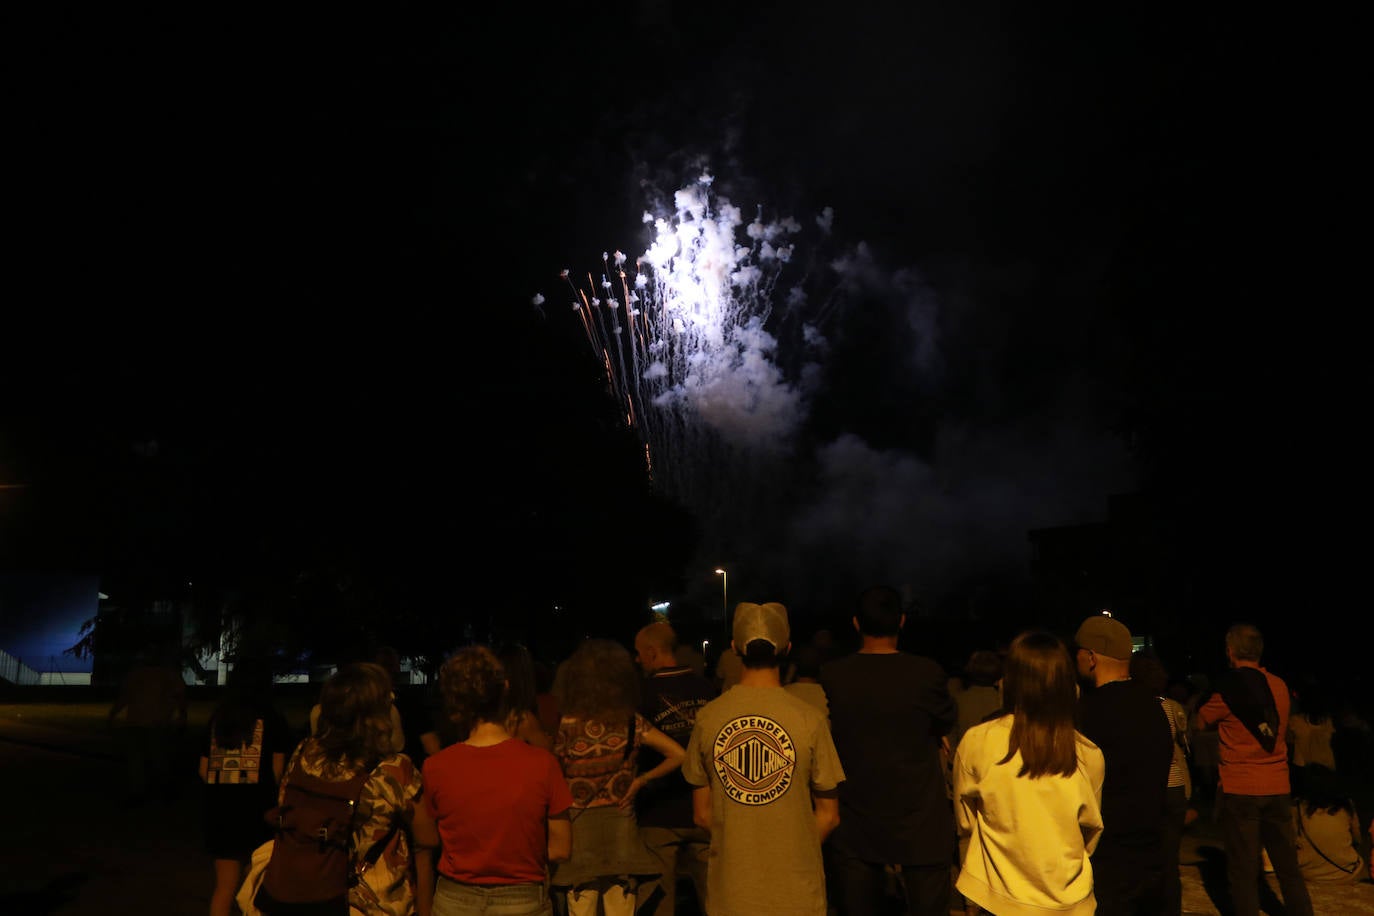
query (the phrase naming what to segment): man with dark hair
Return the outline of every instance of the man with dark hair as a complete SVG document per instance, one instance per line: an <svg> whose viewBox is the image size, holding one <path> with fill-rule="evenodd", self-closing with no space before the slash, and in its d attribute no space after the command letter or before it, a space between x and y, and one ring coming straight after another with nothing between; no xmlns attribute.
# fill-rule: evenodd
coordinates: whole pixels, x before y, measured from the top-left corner
<svg viewBox="0 0 1374 916"><path fill-rule="evenodd" d="M863 916L884 911L886 869L898 866L908 913L914 916L948 916L952 896L951 865L954 830L953 811L939 754L941 739L955 723L956 706L948 691L948 675L936 661L898 649L899 634L906 621L899 592L881 585L861 593L852 622L862 640L858 652L823 665L821 672L835 741L849 777L840 789L841 822L831 842L842 910L848 916Z"/></svg>
<svg viewBox="0 0 1374 916"><path fill-rule="evenodd" d="M1217 728L1220 743L1221 817L1230 893L1237 916L1258 915L1261 850L1267 850L1279 883L1286 912L1298 916L1311 916L1313 909L1298 863L1291 807L1286 735L1290 708L1290 692L1285 682L1259 665L1264 644L1260 631L1250 624L1236 624L1227 631L1224 648L1231 669L1217 681L1216 690L1199 708L1195 718L1200 729Z"/></svg>
<svg viewBox="0 0 1374 916"><path fill-rule="evenodd" d="M660 881L641 883L637 892L636 913L670 916L675 912L677 876L689 876L695 889L699 912L707 912L707 861L711 836L693 822L692 787L685 782L679 770L646 785L636 796L637 817L643 842L663 863ZM653 725L684 747L688 745L699 710L718 694L712 682L678 661L678 639L671 624L656 621L640 629L634 638L635 658L645 675L641 712ZM662 756L646 745L641 751L640 772L651 770L662 761Z"/></svg>
<svg viewBox="0 0 1374 916"><path fill-rule="evenodd" d="M683 776L692 786L695 823L711 832L708 916L825 916L828 907L821 845L840 821L836 788L846 778L822 712L782 688L779 663L791 647L788 614L783 605L742 602L735 609L732 646L744 665L739 683L699 710L682 769Z"/></svg>
<svg viewBox="0 0 1374 916"><path fill-rule="evenodd" d="M1120 621L1105 613L1090 616L1080 624L1074 639L1076 667L1084 688L1079 700L1080 732L1101 749L1108 770L1101 801L1104 830L1091 858L1098 911L1103 916L1155 916L1165 912L1164 851L1161 827L1166 814L1173 739L1167 716L1157 697L1143 682L1131 680L1130 667L1134 646L1131 631Z"/></svg>

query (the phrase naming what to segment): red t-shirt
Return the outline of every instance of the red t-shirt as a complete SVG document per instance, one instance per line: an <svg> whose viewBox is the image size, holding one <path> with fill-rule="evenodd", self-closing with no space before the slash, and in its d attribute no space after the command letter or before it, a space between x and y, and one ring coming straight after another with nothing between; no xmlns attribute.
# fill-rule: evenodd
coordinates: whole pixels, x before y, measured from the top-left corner
<svg viewBox="0 0 1374 916"><path fill-rule="evenodd" d="M437 823L443 847L438 872L454 881L480 885L504 885L545 881L547 872L547 818L567 811L573 800L556 758L547 751L514 738L486 748L457 743L426 759L422 770L425 800Z"/></svg>
<svg viewBox="0 0 1374 916"><path fill-rule="evenodd" d="M1264 675L1274 698L1278 719L1277 740L1272 751L1267 752L1227 705L1220 692L1213 693L1197 713L1204 726L1217 728L1220 747L1219 774L1223 793L1240 795L1280 795L1290 793L1287 746L1283 737L1287 730L1290 708L1290 696L1286 683L1263 668L1258 668Z"/></svg>

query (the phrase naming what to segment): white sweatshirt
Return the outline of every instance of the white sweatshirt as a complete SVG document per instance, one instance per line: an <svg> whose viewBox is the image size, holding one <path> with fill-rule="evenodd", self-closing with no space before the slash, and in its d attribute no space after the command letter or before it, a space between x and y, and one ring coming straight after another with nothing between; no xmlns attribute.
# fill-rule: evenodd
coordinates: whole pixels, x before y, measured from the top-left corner
<svg viewBox="0 0 1374 916"><path fill-rule="evenodd" d="M1005 764L997 765L1007 752L1013 716L1008 715L971 727L959 742L953 766L953 786L958 831L969 840L955 887L966 897L997 916L1042 916L1046 914L1089 916L1096 911L1090 857L1103 829L1100 806L1105 767L1102 751L1079 734L1076 772L1071 776L1017 777L1022 761L1019 752Z"/></svg>

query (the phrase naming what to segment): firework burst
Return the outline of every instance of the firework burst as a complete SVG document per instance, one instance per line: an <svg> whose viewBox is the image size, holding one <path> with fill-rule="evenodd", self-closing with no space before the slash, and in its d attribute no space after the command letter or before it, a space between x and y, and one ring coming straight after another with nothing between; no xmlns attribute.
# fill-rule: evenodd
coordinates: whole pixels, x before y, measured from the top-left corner
<svg viewBox="0 0 1374 916"><path fill-rule="evenodd" d="M808 290L816 258L798 257L805 227L791 216L767 221L761 210L748 222L740 208L713 192L713 177L705 173L674 195L672 214L643 216L653 238L645 253L633 260L620 251L603 252L600 276L585 274L585 284L566 269L560 274L592 351L604 369L609 392L623 407L625 422L639 435L654 484L707 519L752 501L745 496L778 475L763 473L765 466L786 455L807 412L808 382L825 347L822 328L834 304L833 294L818 301ZM828 236L831 215L828 210L815 220L815 230Z"/></svg>

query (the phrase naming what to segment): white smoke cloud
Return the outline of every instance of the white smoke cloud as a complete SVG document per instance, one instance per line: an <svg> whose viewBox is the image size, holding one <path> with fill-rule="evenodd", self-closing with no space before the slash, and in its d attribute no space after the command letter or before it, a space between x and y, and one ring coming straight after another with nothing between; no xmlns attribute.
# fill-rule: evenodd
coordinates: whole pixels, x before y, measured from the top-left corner
<svg viewBox="0 0 1374 916"><path fill-rule="evenodd" d="M814 490L795 507L787 534L795 557L825 557L846 569L845 579L901 584L927 605L938 601L944 590L962 580L988 574L1023 579L1029 576L1028 531L1037 528L1101 521L1109 494L1128 488L1135 478L1129 454L1115 439L1066 423L1040 429L1035 423L1001 429L952 425L941 432L933 458L927 461L908 451L876 448L848 432L819 448L814 456L818 471ZM808 578L807 563L778 563L778 575Z"/></svg>
<svg viewBox="0 0 1374 916"><path fill-rule="evenodd" d="M1091 413L1070 388L1010 420L940 400L951 367L967 368L969 355L947 352L940 296L915 267L888 267L861 241L835 255L822 254L821 244L833 245L834 212L827 208L805 223L788 215L750 220L721 193L708 172L672 195L674 212L645 216L655 233L633 276L618 281L641 294L641 309L620 308L612 293L623 256L608 270L606 306L587 319L589 338L635 411L659 484L703 522L702 564L732 564L735 585L759 584L759 601L784 586L822 601L847 599L854 582L899 584L924 603L939 602L943 589L981 575L1024 577L1029 570L1028 530L1102 519L1109 495L1133 485L1130 455L1109 433L1091 426ZM866 374L857 382L837 374L829 361L841 340ZM914 412L926 418L929 434L922 443L891 432L909 427ZM819 397L832 398L823 431L811 415ZM803 237L807 223L822 231L819 243Z"/></svg>

